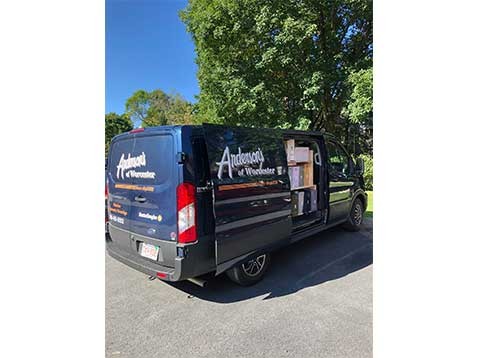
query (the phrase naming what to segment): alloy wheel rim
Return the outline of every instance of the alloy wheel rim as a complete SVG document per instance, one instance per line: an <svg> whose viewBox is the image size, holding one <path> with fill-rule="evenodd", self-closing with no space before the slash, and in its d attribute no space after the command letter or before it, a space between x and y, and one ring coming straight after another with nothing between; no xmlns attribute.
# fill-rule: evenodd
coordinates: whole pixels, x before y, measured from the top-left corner
<svg viewBox="0 0 478 358"><path fill-rule="evenodd" d="M358 203L354 206L353 217L354 223L358 225L361 223L362 219L362 209L360 204Z"/></svg>
<svg viewBox="0 0 478 358"><path fill-rule="evenodd" d="M242 267L245 274L251 277L257 276L262 270L264 266L265 262L265 260L266 254L257 257L257 258L250 260L246 263L242 264Z"/></svg>

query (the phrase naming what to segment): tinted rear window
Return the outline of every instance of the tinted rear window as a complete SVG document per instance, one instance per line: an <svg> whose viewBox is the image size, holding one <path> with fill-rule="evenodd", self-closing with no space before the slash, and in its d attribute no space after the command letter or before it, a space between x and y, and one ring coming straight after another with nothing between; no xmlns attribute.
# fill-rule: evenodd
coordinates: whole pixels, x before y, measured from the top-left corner
<svg viewBox="0 0 478 358"><path fill-rule="evenodd" d="M115 182L157 185L161 184L169 180L173 169L173 139L171 135L167 134L163 135L158 135L124 139L113 143L109 165L109 171L112 178Z"/></svg>

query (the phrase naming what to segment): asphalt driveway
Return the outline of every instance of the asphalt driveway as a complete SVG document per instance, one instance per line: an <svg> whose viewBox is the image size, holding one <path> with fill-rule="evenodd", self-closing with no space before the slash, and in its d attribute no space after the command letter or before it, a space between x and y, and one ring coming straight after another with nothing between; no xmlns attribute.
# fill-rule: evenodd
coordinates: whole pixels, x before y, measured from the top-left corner
<svg viewBox="0 0 478 358"><path fill-rule="evenodd" d="M338 228L329 230L280 250L272 258L272 263L264 280L255 286L244 288L235 285L224 276L215 277L205 289L188 282L170 284L157 280L149 281L145 275L118 262L106 255L106 357L113 357L350 357L372 357L372 221L368 218L362 230L356 233L347 232Z"/></svg>

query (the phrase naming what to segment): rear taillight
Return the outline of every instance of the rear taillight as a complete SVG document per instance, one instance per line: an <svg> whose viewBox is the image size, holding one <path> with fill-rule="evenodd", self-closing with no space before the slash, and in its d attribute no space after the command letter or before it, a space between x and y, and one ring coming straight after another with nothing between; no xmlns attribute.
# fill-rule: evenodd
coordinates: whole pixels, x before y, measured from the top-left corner
<svg viewBox="0 0 478 358"><path fill-rule="evenodd" d="M178 243L188 243L195 242L197 238L196 227L196 214L195 210L196 204L195 189L194 185L187 183L181 183L177 188L177 207Z"/></svg>
<svg viewBox="0 0 478 358"><path fill-rule="evenodd" d="M131 134L142 132L146 129L143 128L138 128L134 129L128 132Z"/></svg>

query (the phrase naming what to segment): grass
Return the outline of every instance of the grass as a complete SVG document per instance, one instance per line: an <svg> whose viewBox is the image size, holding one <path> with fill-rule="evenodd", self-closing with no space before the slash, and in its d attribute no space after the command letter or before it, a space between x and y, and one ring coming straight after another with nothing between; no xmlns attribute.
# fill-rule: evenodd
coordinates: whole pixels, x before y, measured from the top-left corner
<svg viewBox="0 0 478 358"><path fill-rule="evenodd" d="M365 213L365 217L368 217L373 218L373 191L367 191L368 197L368 202L367 209Z"/></svg>

